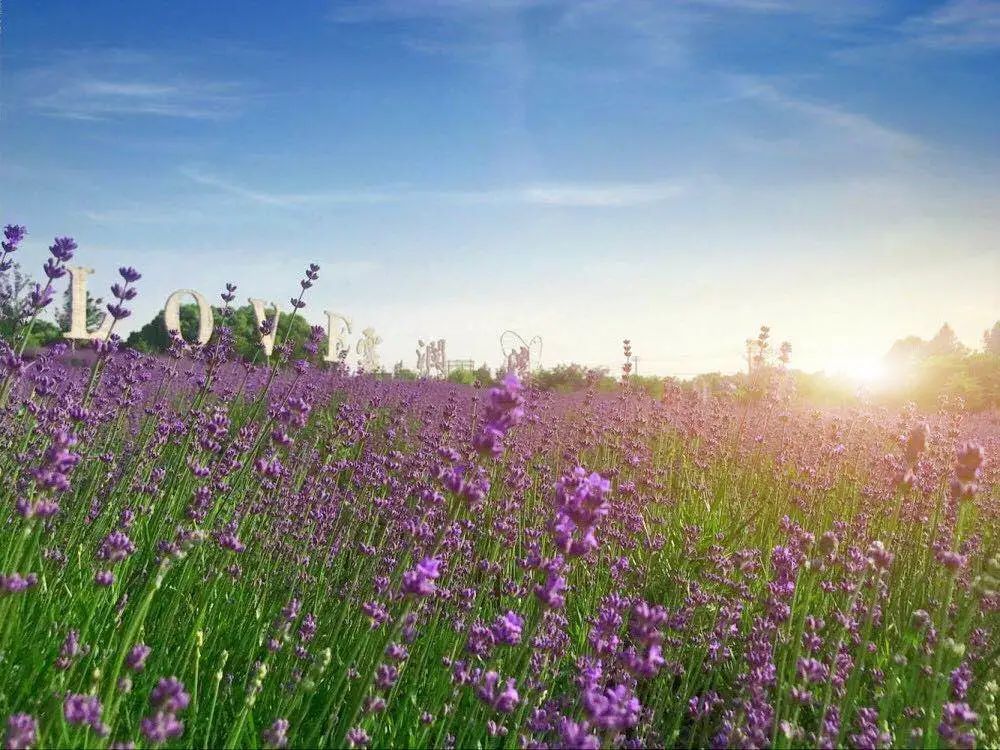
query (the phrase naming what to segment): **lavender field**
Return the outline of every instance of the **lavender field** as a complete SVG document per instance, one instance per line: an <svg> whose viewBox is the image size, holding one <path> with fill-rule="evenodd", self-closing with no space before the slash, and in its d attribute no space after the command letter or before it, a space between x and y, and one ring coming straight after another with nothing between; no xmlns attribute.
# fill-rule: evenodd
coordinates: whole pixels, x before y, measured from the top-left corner
<svg viewBox="0 0 1000 750"><path fill-rule="evenodd" d="M994 747L1000 744L998 418L946 402L934 414L869 406L822 412L798 405L777 384L757 399L738 392L706 398L668 389L660 400L631 387L627 372L616 392L547 393L515 375L475 386L381 378L321 361L324 330L315 330L302 360L281 345L250 363L236 357L225 325L202 348L176 342L168 356L140 355L114 337L81 351L59 342L29 353L24 345L72 257L75 243L58 240L17 326L1 346L0 465L4 526L0 542L0 705L5 747L321 747ZM143 282L140 273L124 267L107 312L118 325ZM300 309L321 270L313 266L294 295ZM18 229L8 227L1 264L18 248Z"/></svg>

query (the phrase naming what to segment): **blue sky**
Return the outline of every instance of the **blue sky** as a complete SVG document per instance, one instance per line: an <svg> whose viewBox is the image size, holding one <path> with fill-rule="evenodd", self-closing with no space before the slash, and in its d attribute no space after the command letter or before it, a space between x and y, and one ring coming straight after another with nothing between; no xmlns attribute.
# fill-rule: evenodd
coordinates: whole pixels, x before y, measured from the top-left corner
<svg viewBox="0 0 1000 750"><path fill-rule="evenodd" d="M911 333L929 336L946 319L970 345L1000 313L1000 3L984 0L879 3L800 0L367 0L363 2L146 2L7 2L0 17L0 221L26 223L31 234L21 262L39 265L54 234L74 235L96 288L107 287L118 264L133 264L144 273L133 322L147 321L175 288L192 287L214 297L227 280L239 283L239 295L287 301L308 261L323 266L306 314L319 323L325 308L347 314L383 335L382 359L413 364L416 338L447 338L449 356L499 363L499 333L507 327L544 338L543 360L618 366L622 338L631 337L642 371L679 374L740 368L742 343L763 322L794 345L793 362L807 369L854 369L881 356L895 338Z"/></svg>

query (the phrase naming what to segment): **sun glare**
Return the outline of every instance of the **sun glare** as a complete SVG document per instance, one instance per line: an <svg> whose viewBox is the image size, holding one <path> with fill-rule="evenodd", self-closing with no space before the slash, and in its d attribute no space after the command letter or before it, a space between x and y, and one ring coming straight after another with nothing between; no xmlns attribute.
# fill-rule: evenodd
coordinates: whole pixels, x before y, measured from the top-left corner
<svg viewBox="0 0 1000 750"><path fill-rule="evenodd" d="M882 361L870 359L859 359L855 360L841 360L830 367L830 371L836 374L866 385L875 385L884 383L888 376L888 369Z"/></svg>

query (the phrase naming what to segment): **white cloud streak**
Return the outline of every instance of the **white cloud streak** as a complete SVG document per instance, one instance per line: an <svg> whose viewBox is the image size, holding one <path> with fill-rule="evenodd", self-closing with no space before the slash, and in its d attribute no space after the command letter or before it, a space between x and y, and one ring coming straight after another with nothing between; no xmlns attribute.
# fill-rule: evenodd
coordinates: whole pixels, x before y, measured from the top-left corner
<svg viewBox="0 0 1000 750"><path fill-rule="evenodd" d="M243 86L235 82L212 80L180 72L177 62L159 59L149 54L116 49L83 50L61 54L51 63L22 71L15 80L15 93L27 108L43 115L64 119L96 121L136 117L155 117L197 120L219 120L238 115L245 107L247 96Z"/></svg>
<svg viewBox="0 0 1000 750"><path fill-rule="evenodd" d="M606 208L627 207L666 201L681 195L685 191L679 183L667 181L596 183L537 183L478 190L423 190L402 187L308 192L274 192L251 188L192 167L183 167L180 172L193 182L256 204L281 208L301 208L311 206L345 204L377 204L425 201L464 204L513 204L570 208Z"/></svg>
<svg viewBox="0 0 1000 750"><path fill-rule="evenodd" d="M733 79L740 96L761 102L787 112L803 116L822 126L840 131L858 143L886 151L912 153L924 150L926 146L919 138L903 131L880 123L865 114L854 112L832 104L815 101L786 94L770 83L754 77L737 76Z"/></svg>
<svg viewBox="0 0 1000 750"><path fill-rule="evenodd" d="M958 51L988 51L1000 48L1000 0L950 0L929 13L910 18L902 26L902 32L913 43L932 49Z"/></svg>

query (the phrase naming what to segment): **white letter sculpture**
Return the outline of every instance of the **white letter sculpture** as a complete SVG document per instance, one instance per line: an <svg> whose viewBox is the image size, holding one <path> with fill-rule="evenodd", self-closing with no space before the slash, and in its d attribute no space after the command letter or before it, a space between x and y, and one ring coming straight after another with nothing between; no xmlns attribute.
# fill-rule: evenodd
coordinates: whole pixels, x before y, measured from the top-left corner
<svg viewBox="0 0 1000 750"><path fill-rule="evenodd" d="M443 338L428 344L428 351L429 367L437 373L438 377L443 378L447 376L447 363L445 345L445 341Z"/></svg>
<svg viewBox="0 0 1000 750"><path fill-rule="evenodd" d="M428 354L425 342L421 339L418 339L418 347L416 351L417 358L416 371L419 377L429 377L429 365Z"/></svg>
<svg viewBox="0 0 1000 750"><path fill-rule="evenodd" d="M67 266L71 278L70 293L71 297L70 330L62 333L64 338L74 340L92 340L97 339L106 340L110 334L113 322L112 316L106 315L99 326L92 332L87 330L87 277L93 273L93 269L80 266Z"/></svg>
<svg viewBox="0 0 1000 750"><path fill-rule="evenodd" d="M351 333L352 329L351 319L340 314L325 310L328 322L328 350L324 359L328 362L341 362L350 348L346 341L346 337Z"/></svg>
<svg viewBox="0 0 1000 750"><path fill-rule="evenodd" d="M210 340L214 326L213 312L209 303L201 294L192 290L183 289L173 292L167 299L164 309L164 319L167 332L174 331L183 339L179 314L181 298L186 295L193 297L199 308L199 327L197 339L197 343L203 346Z"/></svg>
<svg viewBox="0 0 1000 750"><path fill-rule="evenodd" d="M258 331L261 337L261 344L266 356L270 356L273 350L280 317L280 312L275 303L270 303L274 311L273 317L269 322L269 329L266 334L261 332L266 319L265 301L259 299L249 298L249 302L253 308L258 327Z"/></svg>
<svg viewBox="0 0 1000 750"><path fill-rule="evenodd" d="M382 343L382 338L378 336L373 327L367 327L362 332L362 338L357 341L356 350L359 356L359 364L368 372L373 372L377 370L379 366L379 360L377 352L377 345Z"/></svg>
<svg viewBox="0 0 1000 750"><path fill-rule="evenodd" d="M417 352L417 373L422 377L431 377L433 372L438 377L443 378L447 376L447 365L445 340L441 339L427 343L419 339Z"/></svg>

